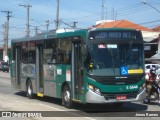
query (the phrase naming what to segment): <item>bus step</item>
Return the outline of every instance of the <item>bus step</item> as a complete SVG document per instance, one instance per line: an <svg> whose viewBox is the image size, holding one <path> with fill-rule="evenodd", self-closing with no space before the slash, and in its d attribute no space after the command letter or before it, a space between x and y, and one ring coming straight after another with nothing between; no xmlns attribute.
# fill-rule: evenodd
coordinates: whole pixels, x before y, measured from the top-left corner
<svg viewBox="0 0 160 120"><path fill-rule="evenodd" d="M39 97L43 97L43 94L41 93L37 93L38 98Z"/></svg>

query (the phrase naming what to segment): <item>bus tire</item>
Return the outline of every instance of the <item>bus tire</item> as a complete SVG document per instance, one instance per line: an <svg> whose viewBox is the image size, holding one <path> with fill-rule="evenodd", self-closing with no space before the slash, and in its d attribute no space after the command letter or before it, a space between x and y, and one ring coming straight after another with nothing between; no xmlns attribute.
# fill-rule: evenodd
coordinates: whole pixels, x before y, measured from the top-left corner
<svg viewBox="0 0 160 120"><path fill-rule="evenodd" d="M73 103L71 99L71 93L70 89L68 85L66 85L63 87L62 96L62 105L63 105L67 108L72 108L73 107Z"/></svg>
<svg viewBox="0 0 160 120"><path fill-rule="evenodd" d="M33 89L31 81L28 81L27 84L27 92L26 90L27 94L27 97L30 99L34 98L33 97Z"/></svg>

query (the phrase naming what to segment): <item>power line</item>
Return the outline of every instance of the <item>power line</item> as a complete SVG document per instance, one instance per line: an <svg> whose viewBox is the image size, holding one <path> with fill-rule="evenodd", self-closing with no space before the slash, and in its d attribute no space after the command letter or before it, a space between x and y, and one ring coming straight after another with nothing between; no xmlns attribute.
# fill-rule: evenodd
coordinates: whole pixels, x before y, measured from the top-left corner
<svg viewBox="0 0 160 120"><path fill-rule="evenodd" d="M160 13L160 9L159 11L158 9L154 7L150 4L149 3L144 1L145 2L141 2L144 4L149 6L155 10L159 13Z"/></svg>

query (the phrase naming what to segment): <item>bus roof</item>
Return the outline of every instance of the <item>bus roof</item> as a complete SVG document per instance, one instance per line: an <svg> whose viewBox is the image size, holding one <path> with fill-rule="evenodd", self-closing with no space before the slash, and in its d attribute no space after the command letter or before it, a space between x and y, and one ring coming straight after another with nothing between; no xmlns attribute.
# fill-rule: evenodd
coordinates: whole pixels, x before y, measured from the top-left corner
<svg viewBox="0 0 160 120"><path fill-rule="evenodd" d="M71 29L73 30L69 29L71 30L65 29L62 30L59 30L55 31L57 30L52 30L48 32L44 32L36 35L36 36L29 37L25 37L16 39L13 39L12 42L16 42L27 41L31 41L42 40L49 39L58 38L67 37L78 36L86 34L88 30L83 29L85 30L75 30Z"/></svg>
<svg viewBox="0 0 160 120"><path fill-rule="evenodd" d="M94 28L90 30L93 31L97 31L101 30L114 31L115 30L116 31L120 30L121 32L121 30L128 31L140 31L140 30L129 28Z"/></svg>
<svg viewBox="0 0 160 120"><path fill-rule="evenodd" d="M78 30L70 29L66 29L52 30L48 32L46 32L40 33L35 36L30 37L26 37L15 39L12 40L13 43L17 42L26 41L30 41L43 40L57 38L69 37L76 36L86 36L88 31L99 31L103 30L112 31L116 30L114 31L120 31L118 30L122 31L122 30L126 31L130 30L128 31L138 31L140 30L125 28L94 28L92 29L84 29Z"/></svg>

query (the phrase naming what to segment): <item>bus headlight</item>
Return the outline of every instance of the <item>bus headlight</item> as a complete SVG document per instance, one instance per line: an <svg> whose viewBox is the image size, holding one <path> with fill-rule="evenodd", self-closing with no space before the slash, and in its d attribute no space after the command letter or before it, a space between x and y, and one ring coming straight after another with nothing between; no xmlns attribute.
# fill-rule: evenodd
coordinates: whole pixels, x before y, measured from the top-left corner
<svg viewBox="0 0 160 120"><path fill-rule="evenodd" d="M101 94L100 90L92 85L88 84L88 88L94 92L100 95L101 95Z"/></svg>

